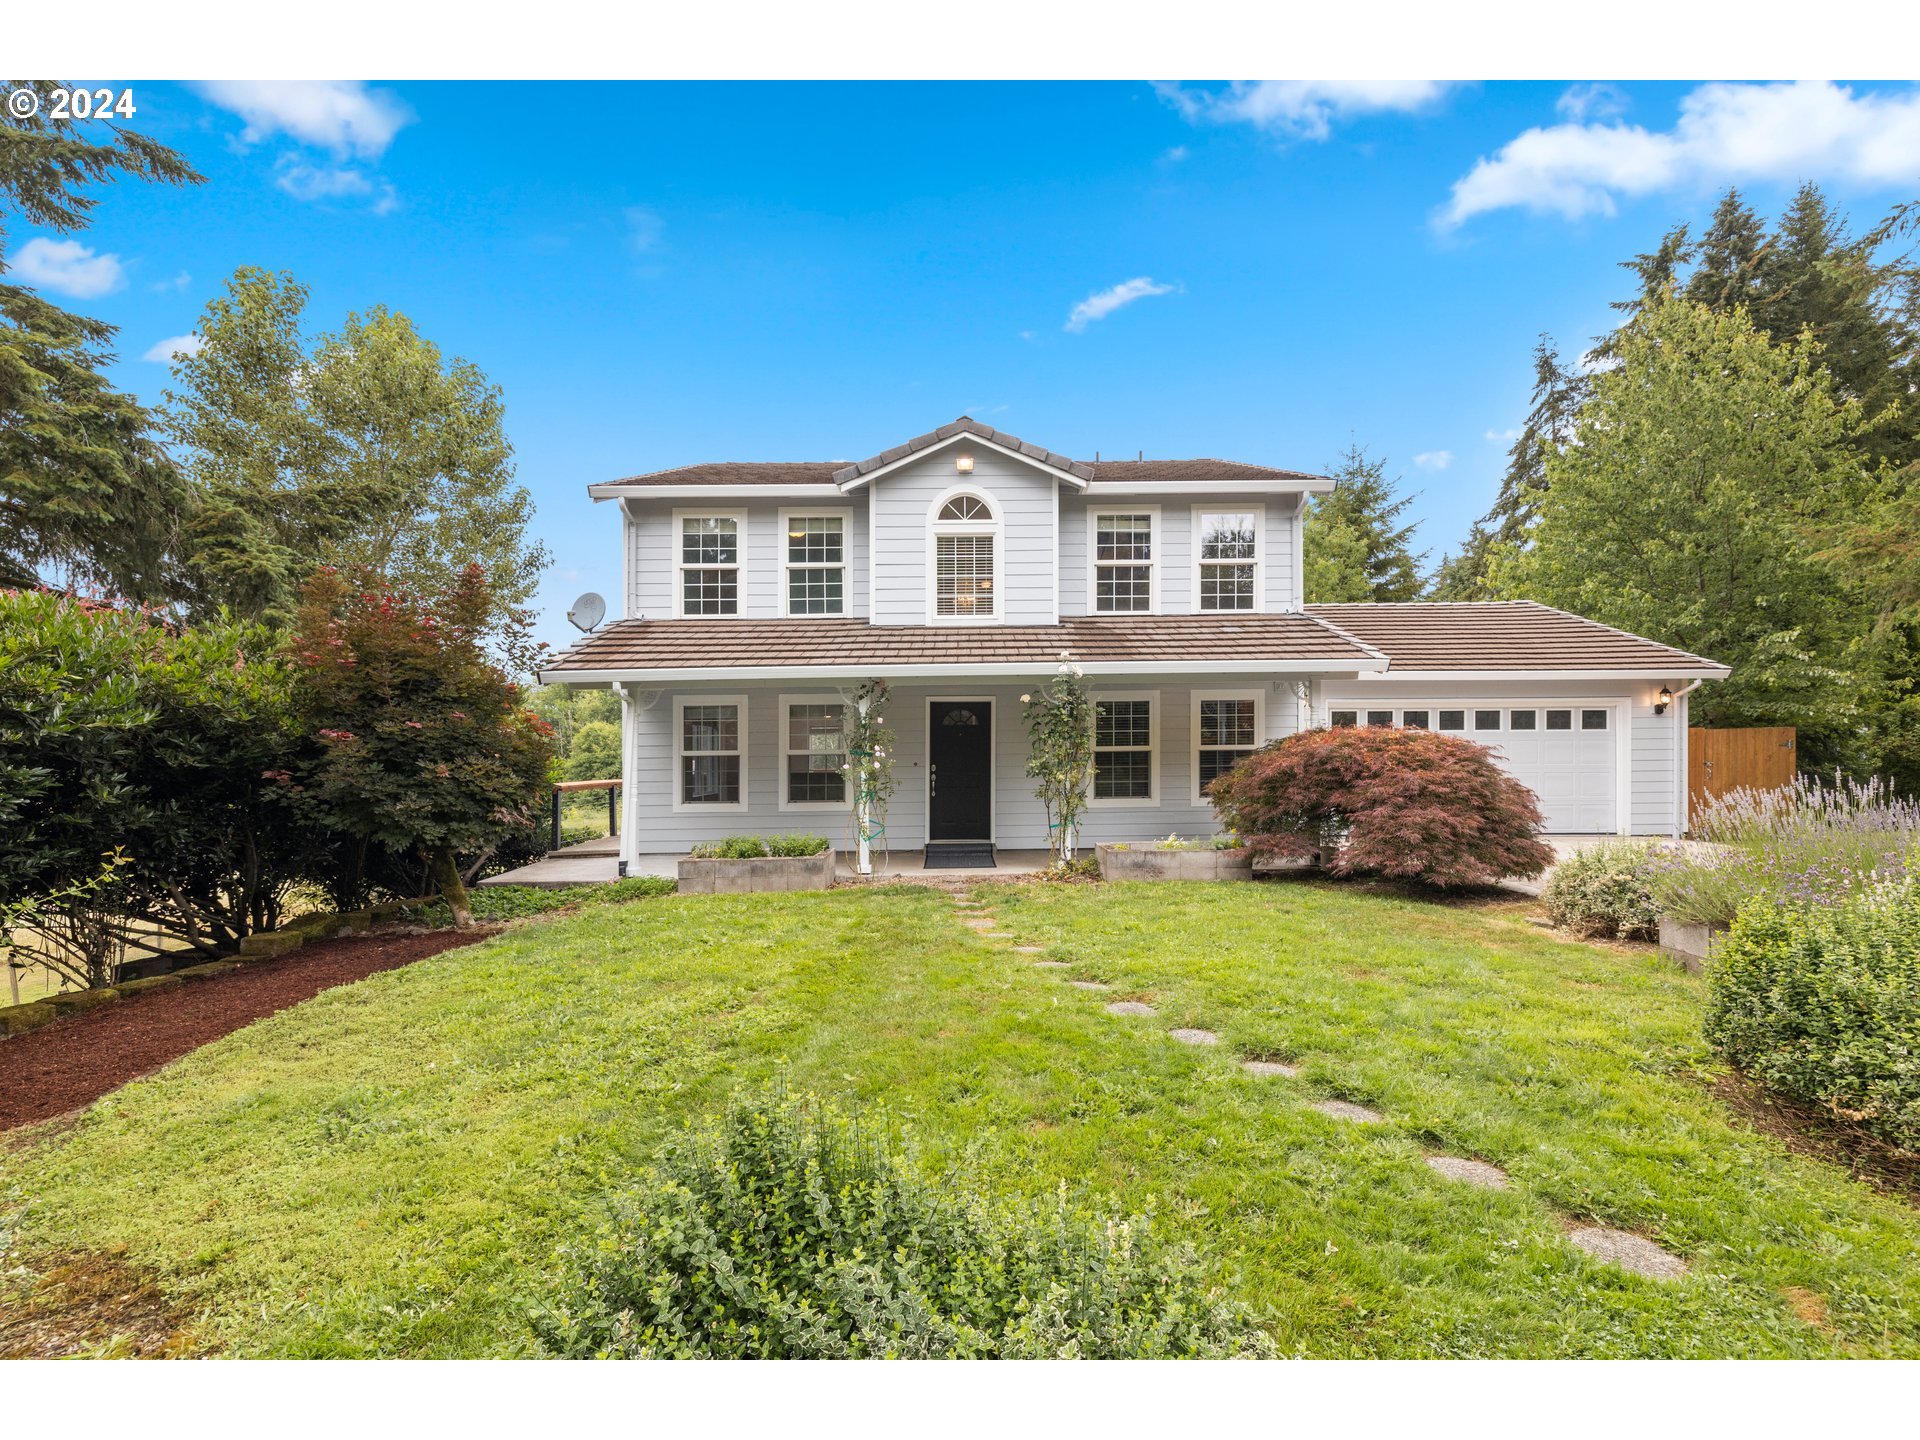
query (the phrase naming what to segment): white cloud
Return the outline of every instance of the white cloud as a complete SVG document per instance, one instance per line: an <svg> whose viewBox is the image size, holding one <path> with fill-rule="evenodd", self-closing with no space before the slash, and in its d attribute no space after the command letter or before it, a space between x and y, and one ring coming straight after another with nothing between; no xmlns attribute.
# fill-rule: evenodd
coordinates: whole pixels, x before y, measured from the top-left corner
<svg viewBox="0 0 1920 1440"><path fill-rule="evenodd" d="M243 144L257 143L279 133L305 144L327 148L339 156L373 159L383 154L399 130L416 118L411 110L391 92L370 89L361 81L210 81L196 87L208 100L240 116L247 124L240 137Z"/></svg>
<svg viewBox="0 0 1920 1440"><path fill-rule="evenodd" d="M1074 306L1064 327L1068 332L1081 333L1090 324L1139 299L1171 293L1176 287L1157 283L1149 277L1135 277L1091 295Z"/></svg>
<svg viewBox="0 0 1920 1440"><path fill-rule="evenodd" d="M1847 87L1823 81L1758 84L1718 82L1700 86L1683 98L1679 117L1671 131L1653 131L1625 124L1571 123L1526 130L1457 181L1437 221L1449 229L1478 214L1505 208L1522 208L1572 219L1591 214L1613 215L1618 198L1640 196L1688 184L1832 178L1866 184L1904 184L1912 181L1920 148L1920 89L1860 94Z"/></svg>
<svg viewBox="0 0 1920 1440"><path fill-rule="evenodd" d="M1159 158L1163 164L1177 164L1187 159L1190 153L1188 147L1180 144L1166 149Z"/></svg>
<svg viewBox="0 0 1920 1440"><path fill-rule="evenodd" d="M153 292L161 292L186 289L191 282L191 276L187 271L182 270L170 279L156 282L149 287Z"/></svg>
<svg viewBox="0 0 1920 1440"><path fill-rule="evenodd" d="M1448 82L1412 80L1361 80L1357 81L1235 81L1223 90L1196 89L1162 81L1154 89L1190 122L1243 123L1301 138L1325 140L1334 120L1381 112L1413 112L1438 100L1449 87Z"/></svg>
<svg viewBox="0 0 1920 1440"><path fill-rule="evenodd" d="M1444 449L1416 454L1413 458L1414 465L1419 468L1439 471L1447 469L1453 460L1452 453Z"/></svg>
<svg viewBox="0 0 1920 1440"><path fill-rule="evenodd" d="M190 333L161 340L148 349L142 357L144 361L171 364L177 355L183 357L196 354L207 345L205 339L197 334Z"/></svg>
<svg viewBox="0 0 1920 1440"><path fill-rule="evenodd" d="M1573 122L1582 123L1616 118L1629 108L1629 99L1621 89L1607 82L1584 82L1571 86L1558 97L1555 107L1557 112Z"/></svg>
<svg viewBox="0 0 1920 1440"><path fill-rule="evenodd" d="M350 166L320 167L309 164L291 155L286 155L277 163L275 185L304 202L352 198L373 193L374 183L367 174Z"/></svg>
<svg viewBox="0 0 1920 1440"><path fill-rule="evenodd" d="M23 283L79 299L97 298L121 289L125 282L125 271L119 256L112 253L100 254L76 240L59 240L37 237L26 242L8 263L8 272Z"/></svg>
<svg viewBox="0 0 1920 1440"><path fill-rule="evenodd" d="M635 253L646 254L657 248L661 242L664 230L664 220L656 211L644 206L632 206L623 210L628 232L628 244Z"/></svg>
<svg viewBox="0 0 1920 1440"><path fill-rule="evenodd" d="M1514 427L1498 431L1490 429L1484 432L1487 441L1503 444L1509 443L1517 439L1523 431L1518 427Z"/></svg>

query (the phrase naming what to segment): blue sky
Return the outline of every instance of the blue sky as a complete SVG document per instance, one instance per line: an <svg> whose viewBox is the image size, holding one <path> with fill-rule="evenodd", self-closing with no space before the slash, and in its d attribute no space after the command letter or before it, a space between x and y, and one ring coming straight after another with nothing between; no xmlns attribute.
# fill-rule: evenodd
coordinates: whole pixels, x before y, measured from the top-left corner
<svg viewBox="0 0 1920 1440"><path fill-rule="evenodd" d="M377 302L406 312L448 352L474 360L503 388L518 465L557 563L545 589L544 639L566 641L565 604L584 588L614 594L618 543L613 513L586 500L588 482L703 459L856 459L964 413L1075 455L1220 456L1314 470L1357 439L1404 476L1434 560L1488 504L1527 397L1529 347L1543 329L1577 353L1630 286L1617 264L1679 220L1703 221L1721 187L1737 181L1770 214L1802 178L1818 179L1862 221L1920 189L1920 95L1912 86L1482 85L1175 87L1117 84L302 84L135 87L140 127L183 150L209 181L195 190L116 186L72 250L16 225L9 258L27 280L122 328L118 382L157 402L167 366L142 354L184 333L236 265L290 270L312 288L316 329Z"/></svg>

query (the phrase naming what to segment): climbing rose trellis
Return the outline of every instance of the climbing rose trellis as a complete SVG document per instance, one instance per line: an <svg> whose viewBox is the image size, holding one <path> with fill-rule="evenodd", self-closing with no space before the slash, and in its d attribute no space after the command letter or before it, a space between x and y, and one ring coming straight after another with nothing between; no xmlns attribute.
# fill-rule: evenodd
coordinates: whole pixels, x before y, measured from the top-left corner
<svg viewBox="0 0 1920 1440"><path fill-rule="evenodd" d="M872 851L875 844L885 845L885 814L893 788L894 734L884 723L889 692L884 680L868 680L852 692L844 711L845 768L853 802L851 820L857 874L872 875Z"/></svg>
<svg viewBox="0 0 1920 1440"><path fill-rule="evenodd" d="M1072 861L1075 852L1077 826L1085 810L1094 772L1094 707L1080 667L1070 662L1062 665L1052 683L1037 692L1022 696L1030 745L1027 774L1039 781L1035 791L1047 813L1049 847L1056 861Z"/></svg>

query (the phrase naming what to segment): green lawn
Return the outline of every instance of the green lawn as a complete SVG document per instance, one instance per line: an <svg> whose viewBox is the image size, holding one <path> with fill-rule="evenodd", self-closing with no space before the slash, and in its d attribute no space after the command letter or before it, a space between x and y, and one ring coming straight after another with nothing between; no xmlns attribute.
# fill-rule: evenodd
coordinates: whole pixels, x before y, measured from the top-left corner
<svg viewBox="0 0 1920 1440"><path fill-rule="evenodd" d="M1046 945L1079 968L1053 971L965 929L945 895L916 889L656 900L565 915L338 990L235 1035L104 1101L76 1128L0 1157L0 1241L14 1228L15 1256L119 1246L197 1310L209 1342L241 1354L511 1354L530 1348L526 1311L597 1198L684 1120L720 1105L734 1086L785 1072L791 1086L896 1107L938 1167L970 1145L989 1174L1013 1189L1082 1185L1118 1211L1146 1207L1208 1249L1241 1298L1270 1312L1282 1350L1311 1355L1920 1355L1920 1215L1747 1129L1704 1091L1699 984L1650 955L1556 942L1514 915L1288 883L1256 886L979 886L1013 941ZM1693 1273L1664 1283L1625 1275L1572 1249L1562 1229L1581 1220L1638 1230L1686 1257ZM1421 1163L1431 1152L1481 1157L1509 1170L1514 1189L1500 1194L1444 1180ZM1330 1095L1374 1105L1390 1122L1356 1127L1307 1108ZM1250 1077L1236 1065L1248 1053L1298 1059L1298 1079ZM1179 1024L1219 1031L1218 1048L1187 1048L1165 1036ZM1119 997L1151 1000L1155 1018L1114 1018L1102 1005ZM1111 995L1070 988L1071 975L1111 982Z"/></svg>

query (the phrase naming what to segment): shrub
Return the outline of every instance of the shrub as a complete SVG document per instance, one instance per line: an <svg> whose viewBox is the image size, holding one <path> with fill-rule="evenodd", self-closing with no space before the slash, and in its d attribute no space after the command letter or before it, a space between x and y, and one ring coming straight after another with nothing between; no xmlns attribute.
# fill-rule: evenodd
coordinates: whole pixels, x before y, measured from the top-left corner
<svg viewBox="0 0 1920 1440"><path fill-rule="evenodd" d="M1651 938L1657 931L1659 915L1649 886L1652 874L1662 862L1660 852L1646 843L1608 842L1582 850L1556 863L1541 897L1548 917L1555 925L1589 937Z"/></svg>
<svg viewBox="0 0 1920 1440"><path fill-rule="evenodd" d="M1727 924L1750 897L1763 894L1791 904L1833 904L1880 884L1920 873L1920 803L1895 797L1883 781L1826 783L1803 776L1792 786L1770 791L1738 790L1714 800L1694 819L1693 834L1704 846L1672 851L1653 879L1653 894L1664 914L1699 923Z"/></svg>
<svg viewBox="0 0 1920 1440"><path fill-rule="evenodd" d="M1908 879L1825 907L1785 904L1763 897L1742 908L1711 963L1705 1036L1730 1062L1770 1089L1821 1107L1898 1145L1920 1149L1920 884Z"/></svg>
<svg viewBox="0 0 1920 1440"><path fill-rule="evenodd" d="M1369 727L1309 730L1268 745L1213 782L1207 791L1224 825L1256 852L1297 860L1319 855L1323 867L1334 876L1372 874L1442 886L1490 884L1508 876L1536 875L1552 861L1554 852L1535 836L1542 820L1533 794L1499 769L1484 747L1458 737L1422 730Z"/></svg>
<svg viewBox="0 0 1920 1440"><path fill-rule="evenodd" d="M1272 1346L1247 1313L1210 1290L1192 1250L1160 1241L1145 1220L1102 1220L1059 1197L1042 1204L993 1197L965 1172L922 1181L887 1132L816 1101L772 1092L736 1101L716 1124L686 1132L661 1153L653 1173L617 1196L593 1241L566 1252L562 1299L538 1316L535 1325L549 1350L570 1357L850 1358L1089 1358L1266 1355Z"/></svg>
<svg viewBox="0 0 1920 1440"><path fill-rule="evenodd" d="M688 853L694 858L745 859L772 857L805 857L820 854L830 848L830 841L824 837L813 835L777 835L769 837L754 835L737 835L693 845Z"/></svg>

